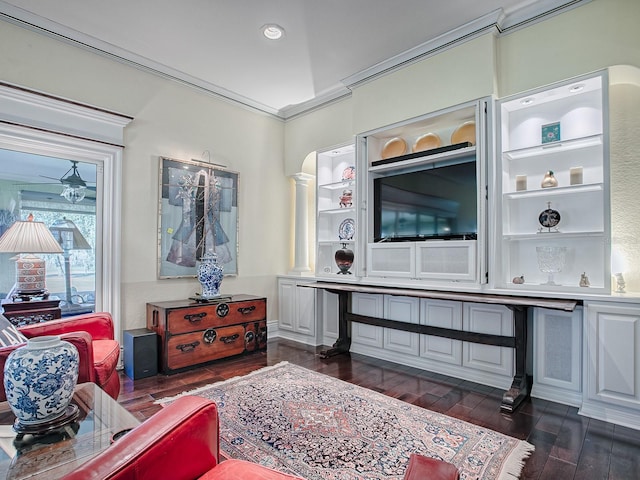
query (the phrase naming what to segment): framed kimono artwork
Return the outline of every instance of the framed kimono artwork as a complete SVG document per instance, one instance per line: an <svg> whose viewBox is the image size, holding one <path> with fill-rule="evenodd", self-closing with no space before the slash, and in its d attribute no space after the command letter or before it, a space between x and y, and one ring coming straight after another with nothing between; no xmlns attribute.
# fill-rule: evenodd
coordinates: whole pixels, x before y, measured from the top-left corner
<svg viewBox="0 0 640 480"><path fill-rule="evenodd" d="M223 267L225 275L235 275L238 271L237 259L238 251L238 173L204 162L179 160L161 157L160 162L158 260L158 277L163 278L195 277L199 260L206 252L213 252L217 254L218 263Z"/></svg>

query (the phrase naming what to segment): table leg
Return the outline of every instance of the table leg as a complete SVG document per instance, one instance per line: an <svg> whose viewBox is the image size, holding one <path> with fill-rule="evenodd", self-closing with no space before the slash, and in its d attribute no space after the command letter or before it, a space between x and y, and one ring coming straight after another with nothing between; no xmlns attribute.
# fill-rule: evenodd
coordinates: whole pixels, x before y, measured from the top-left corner
<svg viewBox="0 0 640 480"><path fill-rule="evenodd" d="M515 344L515 350L516 370L512 384L509 390L504 393L501 405L501 410L511 414L529 394L529 384L526 372L527 342L527 307L510 307L514 313Z"/></svg>
<svg viewBox="0 0 640 480"><path fill-rule="evenodd" d="M351 341L349 325L347 319L347 315L349 303L349 292L335 291L338 296L338 318L339 336L338 338L331 348L321 351L319 355L323 359L349 352Z"/></svg>

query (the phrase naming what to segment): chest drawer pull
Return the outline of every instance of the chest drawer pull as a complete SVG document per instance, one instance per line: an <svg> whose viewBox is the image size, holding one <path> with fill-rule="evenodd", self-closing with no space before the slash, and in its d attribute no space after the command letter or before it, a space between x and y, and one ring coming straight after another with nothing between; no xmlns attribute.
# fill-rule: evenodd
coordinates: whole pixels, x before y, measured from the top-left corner
<svg viewBox="0 0 640 480"><path fill-rule="evenodd" d="M180 344L176 346L176 350L177 349L184 353L193 351L200 343L199 341L194 341L194 342L186 344Z"/></svg>
<svg viewBox="0 0 640 480"><path fill-rule="evenodd" d="M193 314L185 314L183 318L191 323L196 323L201 321L207 314L206 312L199 312L201 313Z"/></svg>
<svg viewBox="0 0 640 480"><path fill-rule="evenodd" d="M250 313L256 309L255 305L251 305L253 306L246 307L242 307L238 308L238 312L243 315L246 315Z"/></svg>
<svg viewBox="0 0 640 480"><path fill-rule="evenodd" d="M235 341L239 338L239 334L235 334L233 335L220 337L220 341L226 344L227 344L231 343Z"/></svg>

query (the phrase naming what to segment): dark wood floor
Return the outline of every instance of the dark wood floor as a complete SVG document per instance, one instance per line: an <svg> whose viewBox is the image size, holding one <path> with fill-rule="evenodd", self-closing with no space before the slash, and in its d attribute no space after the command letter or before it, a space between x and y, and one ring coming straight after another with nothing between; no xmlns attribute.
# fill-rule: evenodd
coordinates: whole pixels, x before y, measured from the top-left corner
<svg viewBox="0 0 640 480"><path fill-rule="evenodd" d="M135 381L121 374L122 386L119 402L142 421L162 408L153 401L210 383L245 374L261 367L287 361L382 393L419 406L447 414L530 442L536 447L535 453L527 460L521 479L589 479L640 479L640 432L578 415L576 408L538 399L530 399L513 415L499 413L502 390L354 354L323 360L318 357L315 348L284 340L271 340L266 351L219 361L212 365L169 376L160 375Z"/></svg>

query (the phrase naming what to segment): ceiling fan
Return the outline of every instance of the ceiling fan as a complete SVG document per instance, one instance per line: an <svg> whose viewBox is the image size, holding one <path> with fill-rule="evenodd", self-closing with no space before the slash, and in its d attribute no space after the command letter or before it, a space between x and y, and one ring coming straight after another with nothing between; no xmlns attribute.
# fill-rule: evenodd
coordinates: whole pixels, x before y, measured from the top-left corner
<svg viewBox="0 0 640 480"><path fill-rule="evenodd" d="M87 187L87 182L84 181L77 170L78 161L71 160L72 165L70 169L58 179L57 178L40 175L41 177L59 181L64 187L63 191L60 195L73 204L80 202L85 198L87 188L94 189L95 191L95 187Z"/></svg>

